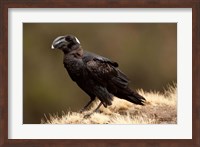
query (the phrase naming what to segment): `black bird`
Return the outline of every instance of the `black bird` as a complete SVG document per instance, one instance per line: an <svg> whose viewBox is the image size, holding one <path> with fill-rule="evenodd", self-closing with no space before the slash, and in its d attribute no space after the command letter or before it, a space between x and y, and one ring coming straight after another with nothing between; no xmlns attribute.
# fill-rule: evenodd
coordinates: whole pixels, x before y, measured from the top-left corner
<svg viewBox="0 0 200 147"><path fill-rule="evenodd" d="M118 69L118 63L113 61L109 59L92 53L84 51L80 44L79 40L73 35L67 35L65 36L60 36L55 39L52 44L52 49L58 49L63 51L64 55L63 64L72 80L77 83L79 87L83 90L90 96L90 100L81 110L81 112L85 110L95 99L96 96L100 101L100 103L98 106L95 110L96 112L102 104L106 107L112 104L113 96L115 96L119 98L124 99L135 104L144 105L145 98L137 93L137 92L133 90L128 87L128 80L127 76Z"/></svg>

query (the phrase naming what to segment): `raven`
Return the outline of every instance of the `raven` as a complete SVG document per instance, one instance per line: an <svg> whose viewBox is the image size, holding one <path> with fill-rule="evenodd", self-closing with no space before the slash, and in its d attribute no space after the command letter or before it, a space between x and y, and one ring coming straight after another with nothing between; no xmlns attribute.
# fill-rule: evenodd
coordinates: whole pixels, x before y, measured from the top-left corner
<svg viewBox="0 0 200 147"><path fill-rule="evenodd" d="M145 101L145 98L133 90L128 87L128 83L129 81L126 75L120 71L118 67L118 63L111 60L107 58L89 52L83 51L79 41L75 36L71 35L66 35L64 36L60 36L55 39L52 44L52 49L58 49L63 51L64 55L63 64L72 80L78 84L78 86L90 96L90 101L81 109L81 113L82 112L87 109L88 106L94 101L96 96L100 101L100 103L94 112L96 112L102 104L106 107L112 104L113 96L115 96L119 98L124 99L135 104L144 105Z"/></svg>

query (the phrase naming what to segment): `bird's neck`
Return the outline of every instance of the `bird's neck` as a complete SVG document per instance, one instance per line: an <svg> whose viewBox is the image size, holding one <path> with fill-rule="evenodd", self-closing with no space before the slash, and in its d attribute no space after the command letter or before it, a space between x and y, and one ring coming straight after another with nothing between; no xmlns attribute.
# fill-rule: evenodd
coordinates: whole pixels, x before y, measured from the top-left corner
<svg viewBox="0 0 200 147"><path fill-rule="evenodd" d="M81 58L83 54L83 50L81 46L80 45L75 48L73 48L73 50L69 52L68 53L64 52L64 55L71 56L73 56L77 58Z"/></svg>

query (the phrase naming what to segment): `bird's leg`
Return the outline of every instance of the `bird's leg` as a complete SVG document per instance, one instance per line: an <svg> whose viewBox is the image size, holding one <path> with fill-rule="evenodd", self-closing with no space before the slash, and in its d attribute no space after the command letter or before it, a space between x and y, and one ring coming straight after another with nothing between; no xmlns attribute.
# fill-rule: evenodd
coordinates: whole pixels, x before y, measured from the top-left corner
<svg viewBox="0 0 200 147"><path fill-rule="evenodd" d="M95 97L91 97L91 100L80 110L80 114L81 113L86 110L89 105L94 101Z"/></svg>
<svg viewBox="0 0 200 147"><path fill-rule="evenodd" d="M93 112L93 113L99 111L97 110L101 107L102 103L101 101L100 103L97 107Z"/></svg>
<svg viewBox="0 0 200 147"><path fill-rule="evenodd" d="M84 118L88 118L90 116L94 113L97 112L100 107L101 107L102 103L101 101L100 103L95 110L91 113L84 115Z"/></svg>

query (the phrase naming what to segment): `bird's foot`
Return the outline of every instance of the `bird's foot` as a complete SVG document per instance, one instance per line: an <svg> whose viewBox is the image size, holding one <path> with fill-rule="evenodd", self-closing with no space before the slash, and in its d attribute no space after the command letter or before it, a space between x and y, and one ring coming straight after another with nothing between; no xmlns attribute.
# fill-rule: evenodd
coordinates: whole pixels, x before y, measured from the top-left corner
<svg viewBox="0 0 200 147"><path fill-rule="evenodd" d="M93 113L91 113L84 115L83 119L84 117L86 119L90 117Z"/></svg>
<svg viewBox="0 0 200 147"><path fill-rule="evenodd" d="M85 115L84 114L84 118L89 118L92 114L96 113L100 113L100 111L98 110L96 110L92 112Z"/></svg>
<svg viewBox="0 0 200 147"><path fill-rule="evenodd" d="M82 113L86 110L82 109L81 109L77 112Z"/></svg>
<svg viewBox="0 0 200 147"><path fill-rule="evenodd" d="M80 113L82 113L88 109L84 107L85 108L80 109L79 112Z"/></svg>

